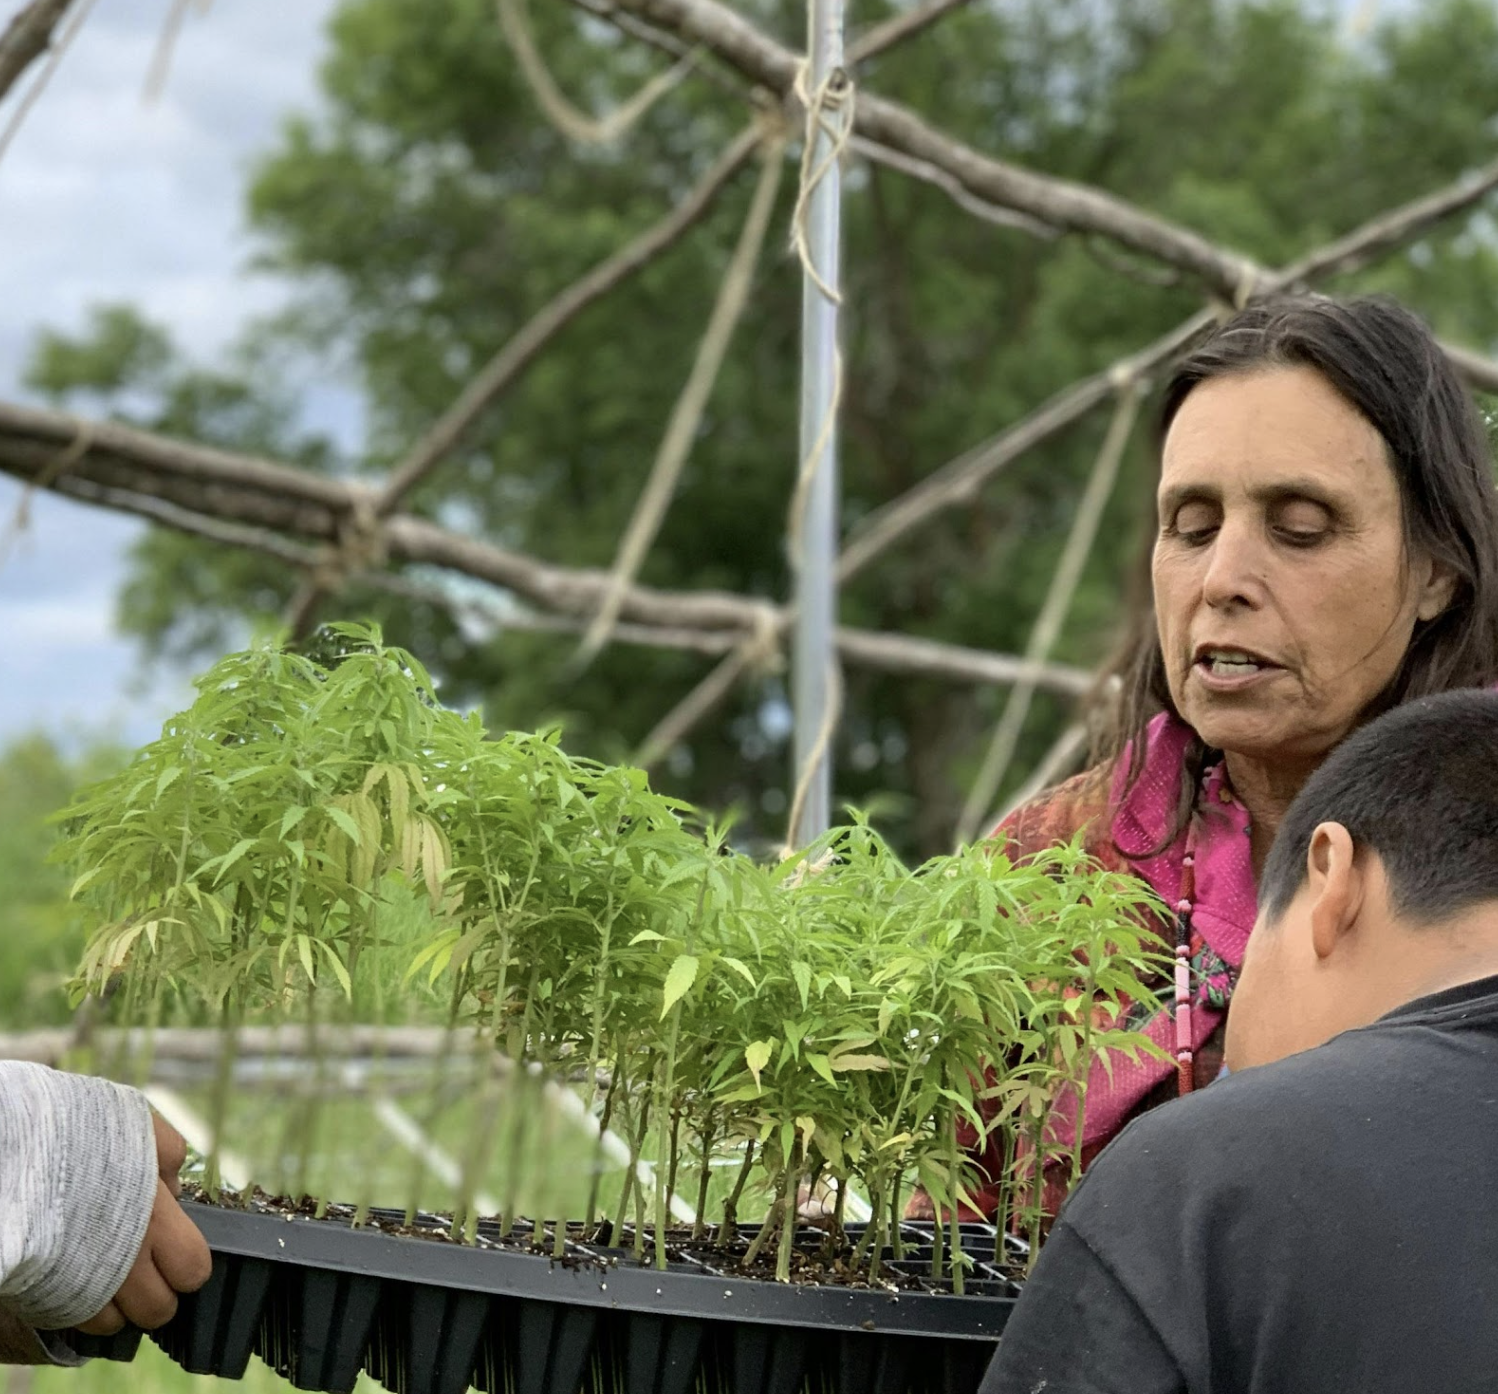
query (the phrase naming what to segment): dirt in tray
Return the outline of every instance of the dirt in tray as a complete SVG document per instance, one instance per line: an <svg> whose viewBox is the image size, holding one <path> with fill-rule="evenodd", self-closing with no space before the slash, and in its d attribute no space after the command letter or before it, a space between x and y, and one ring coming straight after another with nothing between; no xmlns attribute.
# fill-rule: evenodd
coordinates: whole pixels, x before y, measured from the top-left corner
<svg viewBox="0 0 1498 1394"><path fill-rule="evenodd" d="M915 1264L916 1246L907 1247L905 1260L893 1266L883 1261L877 1279L871 1282L867 1256L854 1267L855 1244L838 1245L827 1231L801 1228L791 1258L791 1283L900 1292L951 1292L950 1280L933 1281L928 1264ZM672 1263L727 1276L774 1281L777 1241L773 1236L751 1265L744 1264L756 1227L750 1226L719 1248L719 1227L710 1225L703 1237L694 1238L689 1226L667 1230L667 1257ZM217 1203L221 1208L352 1225L358 1213L353 1205L328 1203L319 1215L318 1201L271 1194L256 1186L247 1196L224 1187ZM567 1266L634 1264L633 1230L626 1227L617 1247L607 1222L589 1229L576 1222L567 1224L565 1256L555 1260ZM480 1219L474 1247L551 1256L555 1231L521 1218L504 1232L495 1220ZM386 1209L369 1209L364 1226L381 1233L445 1243L462 1243L451 1236L451 1217L420 1212L409 1225L403 1213ZM1010 1259L995 1266L990 1241L970 1255L981 1265L968 1281L983 1280L986 1291L997 1277L1021 1281L1024 1267ZM215 1204L201 1185L184 1183L182 1198L192 1203ZM654 1265L653 1235L646 1231L644 1266Z"/></svg>

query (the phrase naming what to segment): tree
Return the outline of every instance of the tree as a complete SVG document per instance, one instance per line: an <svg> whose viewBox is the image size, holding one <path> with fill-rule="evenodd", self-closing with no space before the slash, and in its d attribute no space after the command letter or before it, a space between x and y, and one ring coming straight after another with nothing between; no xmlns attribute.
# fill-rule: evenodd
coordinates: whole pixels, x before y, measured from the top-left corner
<svg viewBox="0 0 1498 1394"><path fill-rule="evenodd" d="M66 1021L68 1004L60 988L75 969L84 938L82 918L68 897L69 877L59 868L48 864L47 857L54 835L49 816L66 804L77 787L110 771L121 762L120 752L102 745L76 756L69 756L47 737L37 734L20 738L0 752L0 806L6 810L0 826L0 958L0 1020L8 1029Z"/></svg>
<svg viewBox="0 0 1498 1394"><path fill-rule="evenodd" d="M303 303L262 341L351 360L373 406L360 469L383 470L447 404L478 366L555 291L661 215L740 127L744 103L697 78L682 82L615 147L571 147L538 113L486 0L449 0L439 25L423 0L347 0L334 18L323 114L292 119L253 177L247 204L268 263L303 280ZM1371 39L1352 41L1310 0L1141 0L1102 8L1086 0L1035 1L961 10L859 76L972 142L1035 168L1110 188L1273 265L1455 175L1490 153L1485 133L1498 74L1498 14L1484 0L1443 0L1391 18ZM846 210L845 518L852 522L1075 378L1150 340L1196 308L1198 291L1086 238L1043 239L969 218L936 189L862 162L850 174ZM412 506L557 561L607 566L688 367L750 193L741 177L694 235L574 322L418 494ZM766 258L693 455L642 578L654 584L788 594L783 532L794 473L799 270L778 244ZM1011 652L1022 650L1106 424L1097 418L1013 464L976 506L932 524L859 575L842 597L847 621ZM700 656L613 647L572 683L561 678L574 637L525 633L475 637L439 607L352 591L335 608L374 615L442 673L447 700L483 699L491 726L531 726L560 715L576 750L621 758L704 670ZM866 673L852 674L838 748L838 794L854 803L893 794L881 819L907 852L942 849L1002 694ZM152 644L203 648L234 614L261 613L290 593L285 570L176 537L143 545L124 605L125 624ZM665 782L707 805L745 804L751 832L778 835L787 774L782 676L761 673L672 755ZM1498 338L1498 263L1490 239L1458 224L1336 288L1390 288L1466 343ZM1133 567L1151 507L1152 442L1139 430L1063 639L1063 658L1091 664L1107 649L1120 620L1119 577ZM157 365L153 401L136 417L244 446L272 435L313 467L330 467L327 451L289 438L287 403L267 402L259 375L204 398L181 390L203 374ZM599 111L635 89L662 61L636 42L560 6L535 6L538 41L565 91ZM1032 712L1022 753L1034 758L1067 715L1048 698ZM798 5L744 6L794 44ZM59 394L81 385L56 371L37 378Z"/></svg>

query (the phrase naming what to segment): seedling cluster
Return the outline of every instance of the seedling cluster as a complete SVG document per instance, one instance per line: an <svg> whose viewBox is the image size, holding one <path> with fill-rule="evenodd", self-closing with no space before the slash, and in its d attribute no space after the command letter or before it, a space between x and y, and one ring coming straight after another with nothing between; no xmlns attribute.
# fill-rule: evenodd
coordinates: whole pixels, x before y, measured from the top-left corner
<svg viewBox="0 0 1498 1394"><path fill-rule="evenodd" d="M458 1033L479 1033L519 1079L571 1079L608 1128L655 1165L650 1186L631 1168L592 1195L586 1214L551 1217L559 1252L570 1221L595 1233L605 1224L666 1264L669 1193L694 1189L698 1224L728 1244L746 1194L763 1195L769 1208L746 1262L773 1246L778 1277L789 1277L800 1187L829 1196L834 1249L849 1195L865 1197L874 1214L850 1260L877 1272L882 1252L899 1249L901 1209L916 1184L951 1212L975 1187L963 1137L996 1129L1008 1157L1000 1226L1040 1227L1034 1163L1058 1150L1049 1126L1058 1098L1085 1108L1085 1077L1098 1054L1145 1048L1108 1009L1159 967L1146 892L1068 849L1019 865L991 846L973 848L909 869L862 819L767 867L732 849L727 831L650 788L642 772L569 757L551 734L490 736L477 717L443 709L421 664L368 627L327 630L321 660L264 645L226 658L198 681L199 698L120 774L87 790L67 813L61 855L78 869L74 891L97 915L75 986L76 995L113 993L123 1021L213 1020L231 1036L245 1022L294 1021L310 1032L416 1001ZM476 1103L454 1235L473 1235L473 1200L497 1134L497 1093ZM387 907L416 893L428 903L428 930L412 942L382 932ZM947 1224L932 1263L961 1292L965 1263L959 1226Z"/></svg>

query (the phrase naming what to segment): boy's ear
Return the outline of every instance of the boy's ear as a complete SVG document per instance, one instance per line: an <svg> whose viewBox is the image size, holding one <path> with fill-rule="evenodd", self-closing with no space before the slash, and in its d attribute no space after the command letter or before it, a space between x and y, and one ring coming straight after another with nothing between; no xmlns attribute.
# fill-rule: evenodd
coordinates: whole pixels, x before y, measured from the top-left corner
<svg viewBox="0 0 1498 1394"><path fill-rule="evenodd" d="M1353 840L1344 825L1333 822L1319 824L1312 835L1307 854L1307 882L1311 900L1310 925L1313 949L1319 959L1327 958L1356 923L1364 895L1364 878L1357 862Z"/></svg>

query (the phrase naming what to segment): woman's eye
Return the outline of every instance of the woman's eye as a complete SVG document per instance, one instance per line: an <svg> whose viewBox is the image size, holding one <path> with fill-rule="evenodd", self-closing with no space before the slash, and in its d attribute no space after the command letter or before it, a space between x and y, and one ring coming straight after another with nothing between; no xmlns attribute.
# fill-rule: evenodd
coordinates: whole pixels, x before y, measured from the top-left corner
<svg viewBox="0 0 1498 1394"><path fill-rule="evenodd" d="M1216 510L1205 504L1186 504L1179 509L1173 519L1169 520L1163 530L1167 535L1178 538L1192 545L1201 545L1208 541L1215 532L1219 522Z"/></svg>
<svg viewBox="0 0 1498 1394"><path fill-rule="evenodd" d="M1317 503L1298 500L1287 505L1272 519L1273 531L1279 539L1294 547L1312 547L1324 540L1330 530L1330 519L1325 509Z"/></svg>

